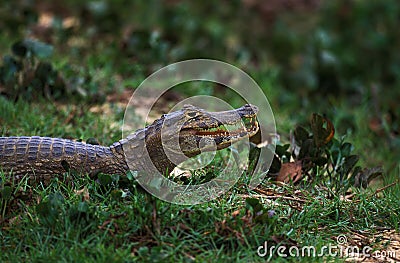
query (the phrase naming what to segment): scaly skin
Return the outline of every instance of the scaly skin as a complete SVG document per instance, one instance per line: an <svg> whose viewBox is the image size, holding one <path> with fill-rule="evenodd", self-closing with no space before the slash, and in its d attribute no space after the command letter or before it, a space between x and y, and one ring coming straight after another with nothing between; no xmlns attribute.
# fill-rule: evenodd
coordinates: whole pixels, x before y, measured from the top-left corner
<svg viewBox="0 0 400 263"><path fill-rule="evenodd" d="M258 110L255 106L247 105L235 110L220 112L209 112L191 105L185 105L183 109L164 115L152 124L131 134L127 138L115 143L108 147L83 143L64 139L34 136L30 137L0 137L0 169L6 173L12 172L15 179L19 180L25 175L45 183L54 176L71 170L92 175L99 173L124 175L130 170L153 172L157 170L162 173L169 172L186 157L194 157L203 151L212 150L208 144L204 145L203 140L211 141L218 150L225 148L237 141L253 136L259 129L256 119L256 114ZM229 126L235 129L229 128L227 133L223 127ZM170 161L171 155L174 160Z"/></svg>

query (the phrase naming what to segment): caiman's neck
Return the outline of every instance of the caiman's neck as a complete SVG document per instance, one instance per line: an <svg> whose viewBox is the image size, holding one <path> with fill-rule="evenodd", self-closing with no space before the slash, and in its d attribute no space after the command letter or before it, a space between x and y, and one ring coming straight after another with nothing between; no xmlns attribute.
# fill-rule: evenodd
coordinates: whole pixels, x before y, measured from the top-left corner
<svg viewBox="0 0 400 263"><path fill-rule="evenodd" d="M112 145L111 148L115 149L118 153L121 148L122 150L119 158L124 158L130 171L144 171L152 173L159 172L164 175L169 174L180 162L171 162L170 160L171 156L166 155L161 139L161 132L155 125L151 125L143 129L141 129L130 135L126 138L121 140L117 143Z"/></svg>
<svg viewBox="0 0 400 263"><path fill-rule="evenodd" d="M149 165L154 165L157 170L162 174L164 175L168 175L180 162L178 162L174 163L170 161L171 156L167 156L161 141L161 137L159 136L155 136L148 139L147 138L146 148L151 160L151 164Z"/></svg>

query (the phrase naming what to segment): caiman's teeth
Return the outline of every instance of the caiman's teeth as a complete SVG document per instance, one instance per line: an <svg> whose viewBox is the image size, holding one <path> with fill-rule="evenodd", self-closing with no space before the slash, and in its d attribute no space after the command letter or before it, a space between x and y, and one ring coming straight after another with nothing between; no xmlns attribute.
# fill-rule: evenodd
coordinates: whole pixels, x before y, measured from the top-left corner
<svg viewBox="0 0 400 263"><path fill-rule="evenodd" d="M252 133L259 129L259 125L257 121L256 122L256 117L252 116L253 117L243 118L242 122L231 124L224 124L216 127L205 129L207 128L197 128L198 134L200 136L211 138L214 138L222 136L226 137L237 138L241 137L244 131L248 133Z"/></svg>

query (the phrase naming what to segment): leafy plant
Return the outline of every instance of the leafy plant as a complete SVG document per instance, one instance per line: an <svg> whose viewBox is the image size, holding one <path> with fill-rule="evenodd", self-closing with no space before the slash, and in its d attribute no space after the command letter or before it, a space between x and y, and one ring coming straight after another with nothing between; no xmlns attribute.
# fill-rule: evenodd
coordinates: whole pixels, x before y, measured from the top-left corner
<svg viewBox="0 0 400 263"><path fill-rule="evenodd" d="M335 130L330 120L318 114L313 114L310 121L310 131L302 126L298 126L294 131L293 136L295 142L291 150L289 145L277 145L276 155L274 159L273 166L274 170L280 170L278 177L278 181L299 181L302 177L305 178L302 182L307 185L322 184L337 192L345 192L350 186L354 185L357 176L360 176L361 167L356 165L360 157L352 153L354 147L351 143L333 138ZM301 168L301 175L294 172L296 168Z"/></svg>
<svg viewBox="0 0 400 263"><path fill-rule="evenodd" d="M95 68L84 68L74 67L67 63L63 63L57 68L54 64L48 61L52 55L54 50L53 46L39 41L29 39L25 39L14 43L11 47L12 55L8 55L4 56L0 69L0 93L13 100L23 99L29 101L38 100L42 98L46 98L50 100L59 100L70 99L83 100L93 102L102 102L105 98L104 94L105 86L113 86L117 84L112 82L114 78L98 73L97 64ZM111 83L102 84L99 82L105 82L105 79ZM89 64L93 67L93 63Z"/></svg>
<svg viewBox="0 0 400 263"><path fill-rule="evenodd" d="M65 83L61 76L51 63L44 61L52 55L53 51L53 46L37 41L27 39L14 43L11 48L12 55L7 55L3 57L2 65L0 67L0 92L15 100L22 98L29 100L33 100L42 97L61 99L66 93Z"/></svg>
<svg viewBox="0 0 400 263"><path fill-rule="evenodd" d="M55 227L62 222L62 214L65 213L65 209L64 205L65 201L64 198L61 193L53 193L49 195L48 195L46 199L41 201L37 206L36 211L42 223L50 227Z"/></svg>

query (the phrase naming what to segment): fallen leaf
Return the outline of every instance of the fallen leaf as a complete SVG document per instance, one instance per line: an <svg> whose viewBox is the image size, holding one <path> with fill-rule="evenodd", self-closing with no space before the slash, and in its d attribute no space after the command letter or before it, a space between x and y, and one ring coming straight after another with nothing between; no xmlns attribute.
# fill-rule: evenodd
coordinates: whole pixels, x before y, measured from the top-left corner
<svg viewBox="0 0 400 263"><path fill-rule="evenodd" d="M279 174L276 180L279 182L283 182L288 183L286 182L293 181L293 183L294 183L298 181L302 178L302 162L300 161L294 161L296 162L283 163L279 172Z"/></svg>
<svg viewBox="0 0 400 263"><path fill-rule="evenodd" d="M84 202L85 201L89 201L90 197L88 189L85 186L84 188L80 190L76 190L74 191L76 195L78 195L82 196Z"/></svg>
<svg viewBox="0 0 400 263"><path fill-rule="evenodd" d="M240 214L240 210L234 210L236 211L232 212L231 216L234 217L238 216Z"/></svg>

